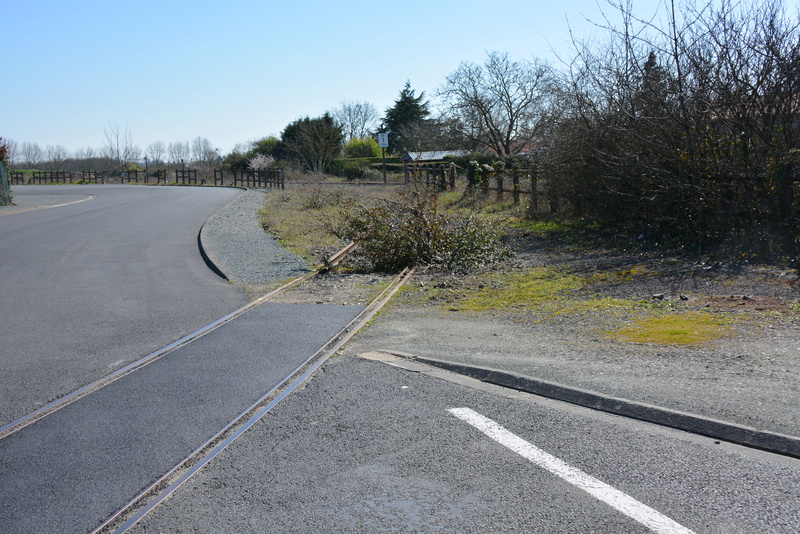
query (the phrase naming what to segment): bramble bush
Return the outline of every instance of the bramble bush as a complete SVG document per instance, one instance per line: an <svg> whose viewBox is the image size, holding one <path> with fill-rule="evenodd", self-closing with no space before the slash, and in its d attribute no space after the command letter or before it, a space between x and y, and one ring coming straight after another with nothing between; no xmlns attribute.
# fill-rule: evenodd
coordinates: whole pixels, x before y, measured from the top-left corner
<svg viewBox="0 0 800 534"><path fill-rule="evenodd" d="M465 271L509 258L512 254L500 241L501 230L498 225L472 217L456 217L440 212L437 208L436 197L417 191L394 200L384 200L371 207L364 207L345 215L345 236L359 244L359 254L365 257L376 271L395 272L409 266L426 265L457 271Z"/></svg>

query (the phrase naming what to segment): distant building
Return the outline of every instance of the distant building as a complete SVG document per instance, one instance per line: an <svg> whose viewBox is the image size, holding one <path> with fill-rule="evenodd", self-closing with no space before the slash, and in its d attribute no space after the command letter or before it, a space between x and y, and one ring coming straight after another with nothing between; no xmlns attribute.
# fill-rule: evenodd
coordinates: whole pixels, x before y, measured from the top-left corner
<svg viewBox="0 0 800 534"><path fill-rule="evenodd" d="M442 161L447 157L458 157L466 155L471 152L467 150L451 150L447 151L437 151L415 152L409 152L400 158L405 163L410 163L414 162L425 163Z"/></svg>

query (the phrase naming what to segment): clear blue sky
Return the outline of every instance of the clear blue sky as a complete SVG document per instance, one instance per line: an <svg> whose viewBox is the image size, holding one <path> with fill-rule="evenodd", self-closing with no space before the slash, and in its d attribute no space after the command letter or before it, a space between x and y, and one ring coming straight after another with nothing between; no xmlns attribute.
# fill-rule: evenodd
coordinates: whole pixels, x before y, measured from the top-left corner
<svg viewBox="0 0 800 534"><path fill-rule="evenodd" d="M463 61L481 63L489 51L506 51L516 60L535 57L556 62L554 51L567 52L570 26L579 38L588 38L596 30L585 20L601 21L600 8L614 14L606 0L404 1L206 0L0 0L3 82L0 86L0 136L19 142L36 142L41 146L61 144L70 150L103 147L105 131L114 123L129 130L135 143L143 149L152 141L190 141L200 135L226 154L236 143L280 133L289 122L337 108L341 101L368 101L382 112L393 103L407 79L415 90L433 97L446 78ZM633 0L635 13L650 17L659 10L660 0Z"/></svg>

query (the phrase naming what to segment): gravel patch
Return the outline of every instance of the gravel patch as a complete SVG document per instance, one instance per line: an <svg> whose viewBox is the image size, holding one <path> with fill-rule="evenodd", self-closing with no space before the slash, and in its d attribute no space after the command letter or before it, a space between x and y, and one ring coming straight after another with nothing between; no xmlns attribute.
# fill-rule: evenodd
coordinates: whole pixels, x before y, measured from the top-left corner
<svg viewBox="0 0 800 534"><path fill-rule="evenodd" d="M303 259L286 251L260 226L258 213L263 207L265 194L271 194L263 190L251 189L246 191L212 216L205 224L201 232L201 242L207 255L229 280L246 284L262 284L298 276L308 272L309 268Z"/></svg>

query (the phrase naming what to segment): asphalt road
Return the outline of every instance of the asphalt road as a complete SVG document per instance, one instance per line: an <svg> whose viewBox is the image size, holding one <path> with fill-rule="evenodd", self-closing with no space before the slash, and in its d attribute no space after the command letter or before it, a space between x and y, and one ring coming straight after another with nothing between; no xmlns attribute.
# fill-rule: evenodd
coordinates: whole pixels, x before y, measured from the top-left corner
<svg viewBox="0 0 800 534"><path fill-rule="evenodd" d="M295 392L132 530L139 533L234 532L572 532L627 533L637 532L792 533L800 531L800 462L528 395L506 391L406 361L382 362L341 356L328 361L302 391ZM465 407L496 422L545 456L544 466L509 448L505 436L489 436L450 411ZM575 483L582 475L590 476L589 489L638 510L629 516ZM554 462L546 453L565 463L565 479L548 470ZM656 530L648 519L656 519L664 529Z"/></svg>
<svg viewBox="0 0 800 534"><path fill-rule="evenodd" d="M0 530L4 533L67 533L91 531L206 442L269 391L323 345L364 308L355 306L286 304L266 303L254 308L209 333L0 441Z"/></svg>
<svg viewBox="0 0 800 534"><path fill-rule="evenodd" d="M14 186L17 195L66 195L68 201L89 200L59 207L0 214L0 362L3 371L0 375L0 427L26 414L188 334L247 303L245 292L218 277L204 264L198 249L198 234L205 219L242 192L228 188L115 186Z"/></svg>

